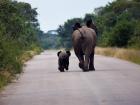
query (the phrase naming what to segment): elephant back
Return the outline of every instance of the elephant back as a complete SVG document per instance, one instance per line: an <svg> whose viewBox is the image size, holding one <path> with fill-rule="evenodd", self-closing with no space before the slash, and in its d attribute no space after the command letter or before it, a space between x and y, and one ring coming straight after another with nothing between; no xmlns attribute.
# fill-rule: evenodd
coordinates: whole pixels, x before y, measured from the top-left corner
<svg viewBox="0 0 140 105"><path fill-rule="evenodd" d="M79 29L74 31L72 35L73 46L75 47L79 46L80 47L84 50L89 47L91 47L89 49L93 48L94 46L95 48L96 42L96 34L94 30L90 28L86 27L88 26L82 26L84 27L80 28Z"/></svg>

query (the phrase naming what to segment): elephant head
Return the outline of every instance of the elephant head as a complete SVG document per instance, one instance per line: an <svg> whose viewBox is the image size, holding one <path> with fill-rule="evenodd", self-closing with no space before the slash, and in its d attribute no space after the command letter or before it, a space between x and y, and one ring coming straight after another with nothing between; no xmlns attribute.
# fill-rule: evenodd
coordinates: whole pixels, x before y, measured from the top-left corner
<svg viewBox="0 0 140 105"><path fill-rule="evenodd" d="M75 23L73 27L73 31L78 30L76 29L81 28L81 26L79 22L78 22L76 23Z"/></svg>
<svg viewBox="0 0 140 105"><path fill-rule="evenodd" d="M97 36L98 32L98 30L96 26L92 20L93 19L89 19L88 21L87 19L86 26L89 28L93 28L91 29L95 30Z"/></svg>

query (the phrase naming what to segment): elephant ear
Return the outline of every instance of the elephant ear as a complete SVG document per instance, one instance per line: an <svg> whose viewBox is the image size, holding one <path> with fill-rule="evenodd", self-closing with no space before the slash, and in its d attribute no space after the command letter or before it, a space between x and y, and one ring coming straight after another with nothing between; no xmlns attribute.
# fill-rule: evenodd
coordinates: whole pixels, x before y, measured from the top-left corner
<svg viewBox="0 0 140 105"><path fill-rule="evenodd" d="M73 27L73 31L77 30L77 29L81 28L81 26L79 22L78 22L76 23L75 23Z"/></svg>
<svg viewBox="0 0 140 105"><path fill-rule="evenodd" d="M67 56L71 56L71 55L70 51L66 51L66 53L69 55Z"/></svg>
<svg viewBox="0 0 140 105"><path fill-rule="evenodd" d="M59 56L59 54L63 51L59 51L57 54L58 58Z"/></svg>

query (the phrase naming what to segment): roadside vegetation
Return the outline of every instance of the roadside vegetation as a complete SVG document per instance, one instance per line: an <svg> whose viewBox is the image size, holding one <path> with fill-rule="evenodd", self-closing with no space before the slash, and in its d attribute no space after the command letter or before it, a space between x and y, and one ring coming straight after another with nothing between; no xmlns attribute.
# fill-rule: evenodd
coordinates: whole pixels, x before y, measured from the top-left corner
<svg viewBox="0 0 140 105"><path fill-rule="evenodd" d="M30 4L22 2L18 2L13 0L0 0L0 88L1 88L11 81L11 79L15 77L15 75L22 72L22 69L23 63L31 58L35 55L41 52L41 48L38 42L38 34L40 31L38 22L37 17L37 13L35 8L32 8Z"/></svg>
<svg viewBox="0 0 140 105"><path fill-rule="evenodd" d="M133 62L134 63L140 64L140 50L133 49L119 48L112 48L110 47L106 48L96 47L95 53L101 55L114 57L122 59Z"/></svg>

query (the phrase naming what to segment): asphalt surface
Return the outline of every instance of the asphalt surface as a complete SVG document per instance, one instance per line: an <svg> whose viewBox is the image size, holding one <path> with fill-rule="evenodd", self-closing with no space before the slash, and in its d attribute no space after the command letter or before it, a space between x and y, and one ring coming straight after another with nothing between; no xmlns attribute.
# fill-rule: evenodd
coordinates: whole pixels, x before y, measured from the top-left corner
<svg viewBox="0 0 140 105"><path fill-rule="evenodd" d="M0 94L0 105L140 105L140 65L138 65L125 61L114 58L101 56L99 55L95 55L95 67L96 71L88 72L83 72L79 69L78 65L78 61L74 54L70 57L70 66L68 72L59 72L57 69L57 51L46 51L41 54L36 56L31 60L27 62L24 68L24 73L21 74L19 79L8 85Z"/></svg>

